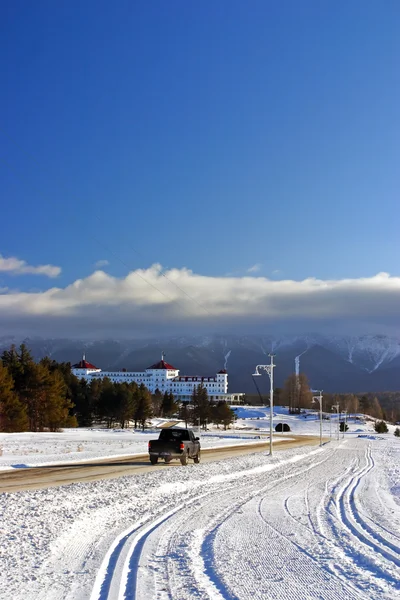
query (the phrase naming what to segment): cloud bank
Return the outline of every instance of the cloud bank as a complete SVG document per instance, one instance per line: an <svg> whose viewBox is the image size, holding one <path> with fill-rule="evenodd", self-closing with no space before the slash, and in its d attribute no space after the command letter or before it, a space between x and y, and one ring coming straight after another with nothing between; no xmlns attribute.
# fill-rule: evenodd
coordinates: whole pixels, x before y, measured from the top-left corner
<svg viewBox="0 0 400 600"><path fill-rule="evenodd" d="M301 281L287 280L271 280L264 277L247 276L241 277L214 277L199 275L187 269L171 269L163 274L161 265L156 264L147 269L133 271L123 278L114 277L100 270L63 288L54 287L42 292L9 292L0 294L0 328L3 333L30 335L79 336L96 338L104 336L127 337L189 332L231 331L254 332L269 331L273 326L320 331L327 325L337 331L348 333L350 328L365 332L380 331L398 327L400 314L400 278L381 273L369 278L333 280L305 279Z"/></svg>
<svg viewBox="0 0 400 600"><path fill-rule="evenodd" d="M60 267L48 264L47 265L31 266L25 261L15 257L5 258L0 254L0 272L5 272L12 275L21 275L25 274L38 275L43 275L52 278L57 277L62 272Z"/></svg>

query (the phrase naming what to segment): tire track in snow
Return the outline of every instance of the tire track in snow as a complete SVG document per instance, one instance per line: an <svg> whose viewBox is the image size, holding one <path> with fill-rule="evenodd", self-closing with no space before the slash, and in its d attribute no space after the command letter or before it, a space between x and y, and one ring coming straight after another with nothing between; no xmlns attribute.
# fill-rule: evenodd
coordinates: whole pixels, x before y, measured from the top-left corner
<svg viewBox="0 0 400 600"><path fill-rule="evenodd" d="M381 546L393 552L396 560L400 558L400 553L399 548L400 538L372 520L368 515L363 514L363 512L360 508L356 493L361 482L361 478L360 478L350 493L349 502L355 519L366 532ZM371 453L371 447L369 450L367 458L369 462L369 467L363 475L364 478L376 466ZM397 544L392 543L381 534L382 533L376 528L378 527L397 540ZM400 566L400 565L397 561L396 565Z"/></svg>
<svg viewBox="0 0 400 600"><path fill-rule="evenodd" d="M215 539L221 526L243 507L251 501L257 496L276 488L277 482L272 482L253 492L241 502L239 506L235 506L228 514L224 513L223 519L218 522L214 527L204 538L201 548L201 554L205 557L204 564L206 573L208 577L222 594L224 600L237 600L236 596L232 594L218 574L213 555L213 548ZM329 455L322 460L311 464L304 468L279 478L278 483L280 485L295 477L301 476L318 467L319 467L327 461L331 459L331 455ZM277 530L276 534L281 535ZM292 543L292 539L287 541ZM312 554L310 556L314 561ZM297 547L302 551L301 547Z"/></svg>
<svg viewBox="0 0 400 600"><path fill-rule="evenodd" d="M124 598L119 580L119 576L123 577L126 587L129 576L129 572L130 560L133 556L135 548L143 536L147 534L173 514L184 506L180 506L170 511L162 514L154 520L154 514L152 519L149 524L141 522L132 526L115 538L105 556L97 574L90 598L90 600L110 600L113 598ZM121 565L121 559L124 563Z"/></svg>
<svg viewBox="0 0 400 600"><path fill-rule="evenodd" d="M348 470L342 477L335 481L326 507L325 516L335 544L335 549L338 559L335 565L331 565L333 569L342 573L349 579L357 573L360 580L378 595L391 594L400 588L399 580L400 574L396 569L398 560L383 548L371 541L357 522L353 512L354 502L349 501L354 498L355 489L363 478L371 471L371 465L369 460L370 444L366 450L364 457L366 465L361 468L359 458L355 468ZM381 559L377 558L377 553L381 555Z"/></svg>
<svg viewBox="0 0 400 600"><path fill-rule="evenodd" d="M366 451L366 461L367 463L339 494L337 501L338 509L340 517L345 526L350 530L352 534L375 552L380 553L384 558L400 567L400 555L396 547L381 538L382 542L374 541L370 533L371 529L364 528L364 522L356 508L355 497L355 493L361 481L374 467L374 463L371 456L371 449L369 445Z"/></svg>
<svg viewBox="0 0 400 600"><path fill-rule="evenodd" d="M175 555L175 561L178 565L180 580L187 578L184 587L181 580L171 585L176 577L176 572L174 562L170 565L168 574L158 574L160 588L165 586L168 579L170 583L167 597L174 598L179 597L179 589L184 588L193 590L202 590L195 597L210 598L214 600L236 600L221 578L215 567L213 556L213 540L221 524L234 513L260 493L272 488L276 485L274 481L260 486L258 481L249 487L248 477L235 481L235 491L218 487L200 497L195 498L202 501L195 507L187 505L191 510L185 515L176 515L170 525L173 530L171 534L160 532L161 539L159 543L162 555ZM188 538L181 535L186 526L190 531L190 542L183 556L177 557L176 552ZM310 455L300 456L289 460L287 464L296 463L300 460L313 460L315 454L321 451L317 450ZM330 457L325 456L322 460L300 469L301 473L306 472L327 461ZM299 474L299 470L295 467L295 472L280 478L281 483ZM193 523L207 521L207 527L193 530ZM286 463L276 463L271 470L284 466ZM142 553L146 553L145 543L141 548ZM224 479L221 484L226 486ZM222 504L222 510L217 508ZM167 537L166 541L161 538Z"/></svg>

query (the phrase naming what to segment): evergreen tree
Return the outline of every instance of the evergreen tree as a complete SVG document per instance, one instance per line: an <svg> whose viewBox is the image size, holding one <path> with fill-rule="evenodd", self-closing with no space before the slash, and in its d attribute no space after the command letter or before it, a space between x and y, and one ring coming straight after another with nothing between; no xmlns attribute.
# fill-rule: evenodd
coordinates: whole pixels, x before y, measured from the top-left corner
<svg viewBox="0 0 400 600"><path fill-rule="evenodd" d="M400 437L400 428L398 427L397 427L394 432L394 434L396 437Z"/></svg>
<svg viewBox="0 0 400 600"><path fill-rule="evenodd" d="M233 423L235 418L235 414L225 401L219 401L212 411L212 418L214 422L218 425L222 423L224 426L224 431Z"/></svg>
<svg viewBox="0 0 400 600"><path fill-rule="evenodd" d="M0 431L7 432L13 432L28 431L29 423L25 407L20 401L18 396L13 389L13 380L7 368L0 361Z"/></svg>
<svg viewBox="0 0 400 600"><path fill-rule="evenodd" d="M146 422L153 414L152 401L151 395L148 389L142 383L139 387L136 395L137 399L136 405L133 418L135 422L135 429L137 426L138 421L144 430Z"/></svg>
<svg viewBox="0 0 400 600"><path fill-rule="evenodd" d="M163 396L161 408L161 413L163 417L170 417L177 413L179 409L179 404L175 400L172 392L168 392L166 391Z"/></svg>
<svg viewBox="0 0 400 600"><path fill-rule="evenodd" d="M386 433L388 432L388 428L385 422L386 421L381 420L380 421L376 421L375 424L374 428L377 433Z"/></svg>
<svg viewBox="0 0 400 600"><path fill-rule="evenodd" d="M73 406L71 402L66 396L66 388L63 376L59 371L50 372L47 370L40 393L42 400L39 409L39 429L48 428L52 431L56 431L62 427L69 426L76 426L76 420L70 417L70 411Z"/></svg>
<svg viewBox="0 0 400 600"><path fill-rule="evenodd" d="M154 416L158 417L162 416L162 406L163 396L160 390L157 388L152 396L152 398L153 412Z"/></svg>
<svg viewBox="0 0 400 600"><path fill-rule="evenodd" d="M79 427L90 427L93 423L94 401L94 395L93 387L99 390L96 400L97 402L99 397L101 384L101 380L94 380L89 383L83 378L78 381L77 388L73 396L75 408L75 414Z"/></svg>
<svg viewBox="0 0 400 600"><path fill-rule="evenodd" d="M200 421L200 426L206 429L206 424L209 419L210 421L211 411L212 405L209 400L207 391L204 385L200 384L194 387L192 395L192 409L191 420L193 425L197 425Z"/></svg>
<svg viewBox="0 0 400 600"><path fill-rule="evenodd" d="M116 420L120 423L121 428L125 428L125 425L134 418L136 407L137 396L136 391L137 387L136 384L132 385L125 383L116 383L115 386Z"/></svg>
<svg viewBox="0 0 400 600"><path fill-rule="evenodd" d="M108 377L104 377L102 381L101 389L98 401L96 407L97 418L101 421L105 420L108 428L112 427L115 420L116 407L115 390L115 386Z"/></svg>

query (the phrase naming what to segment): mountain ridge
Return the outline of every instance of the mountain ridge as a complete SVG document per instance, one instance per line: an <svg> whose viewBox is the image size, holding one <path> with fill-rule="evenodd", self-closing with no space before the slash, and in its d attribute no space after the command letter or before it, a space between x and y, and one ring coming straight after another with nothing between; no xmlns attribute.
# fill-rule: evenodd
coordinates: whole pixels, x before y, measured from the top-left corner
<svg viewBox="0 0 400 600"><path fill-rule="evenodd" d="M229 387L231 391L253 393L255 389L251 376L257 364L264 364L269 361L268 355L271 351L276 355L275 385L281 387L288 375L294 371L296 359L300 364L300 370L306 374L312 387L336 392L391 391L400 389L400 339L386 335L332 336L311 333L304 335L237 335L177 336L160 338L123 340L119 339L87 340L59 338L34 338L0 337L0 351L14 344L25 342L31 350L36 361L46 355L59 361L77 362L84 351L91 361L104 370L118 369L141 370L150 365L164 351L172 363L184 374L210 375L225 367L229 373Z"/></svg>

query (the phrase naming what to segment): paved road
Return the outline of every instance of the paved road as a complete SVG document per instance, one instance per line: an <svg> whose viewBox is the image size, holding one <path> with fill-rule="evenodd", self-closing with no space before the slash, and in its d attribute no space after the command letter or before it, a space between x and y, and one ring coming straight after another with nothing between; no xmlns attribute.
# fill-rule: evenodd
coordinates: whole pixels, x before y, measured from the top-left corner
<svg viewBox="0 0 400 600"><path fill-rule="evenodd" d="M58 465L22 469L0 472L0 493L52 487L78 482L83 482L142 474L147 472L169 468L183 468L178 461L173 461L168 465L161 463L153 466L149 464L148 454L126 458L120 459L111 458L95 462L56 464ZM265 452L269 447L268 441L237 446L225 447L214 449L203 449L201 460L204 463L231 458L237 456L257 452ZM283 439L274 443L274 450L290 448L295 446L314 445L319 444L319 437L309 436L291 436L287 440Z"/></svg>

